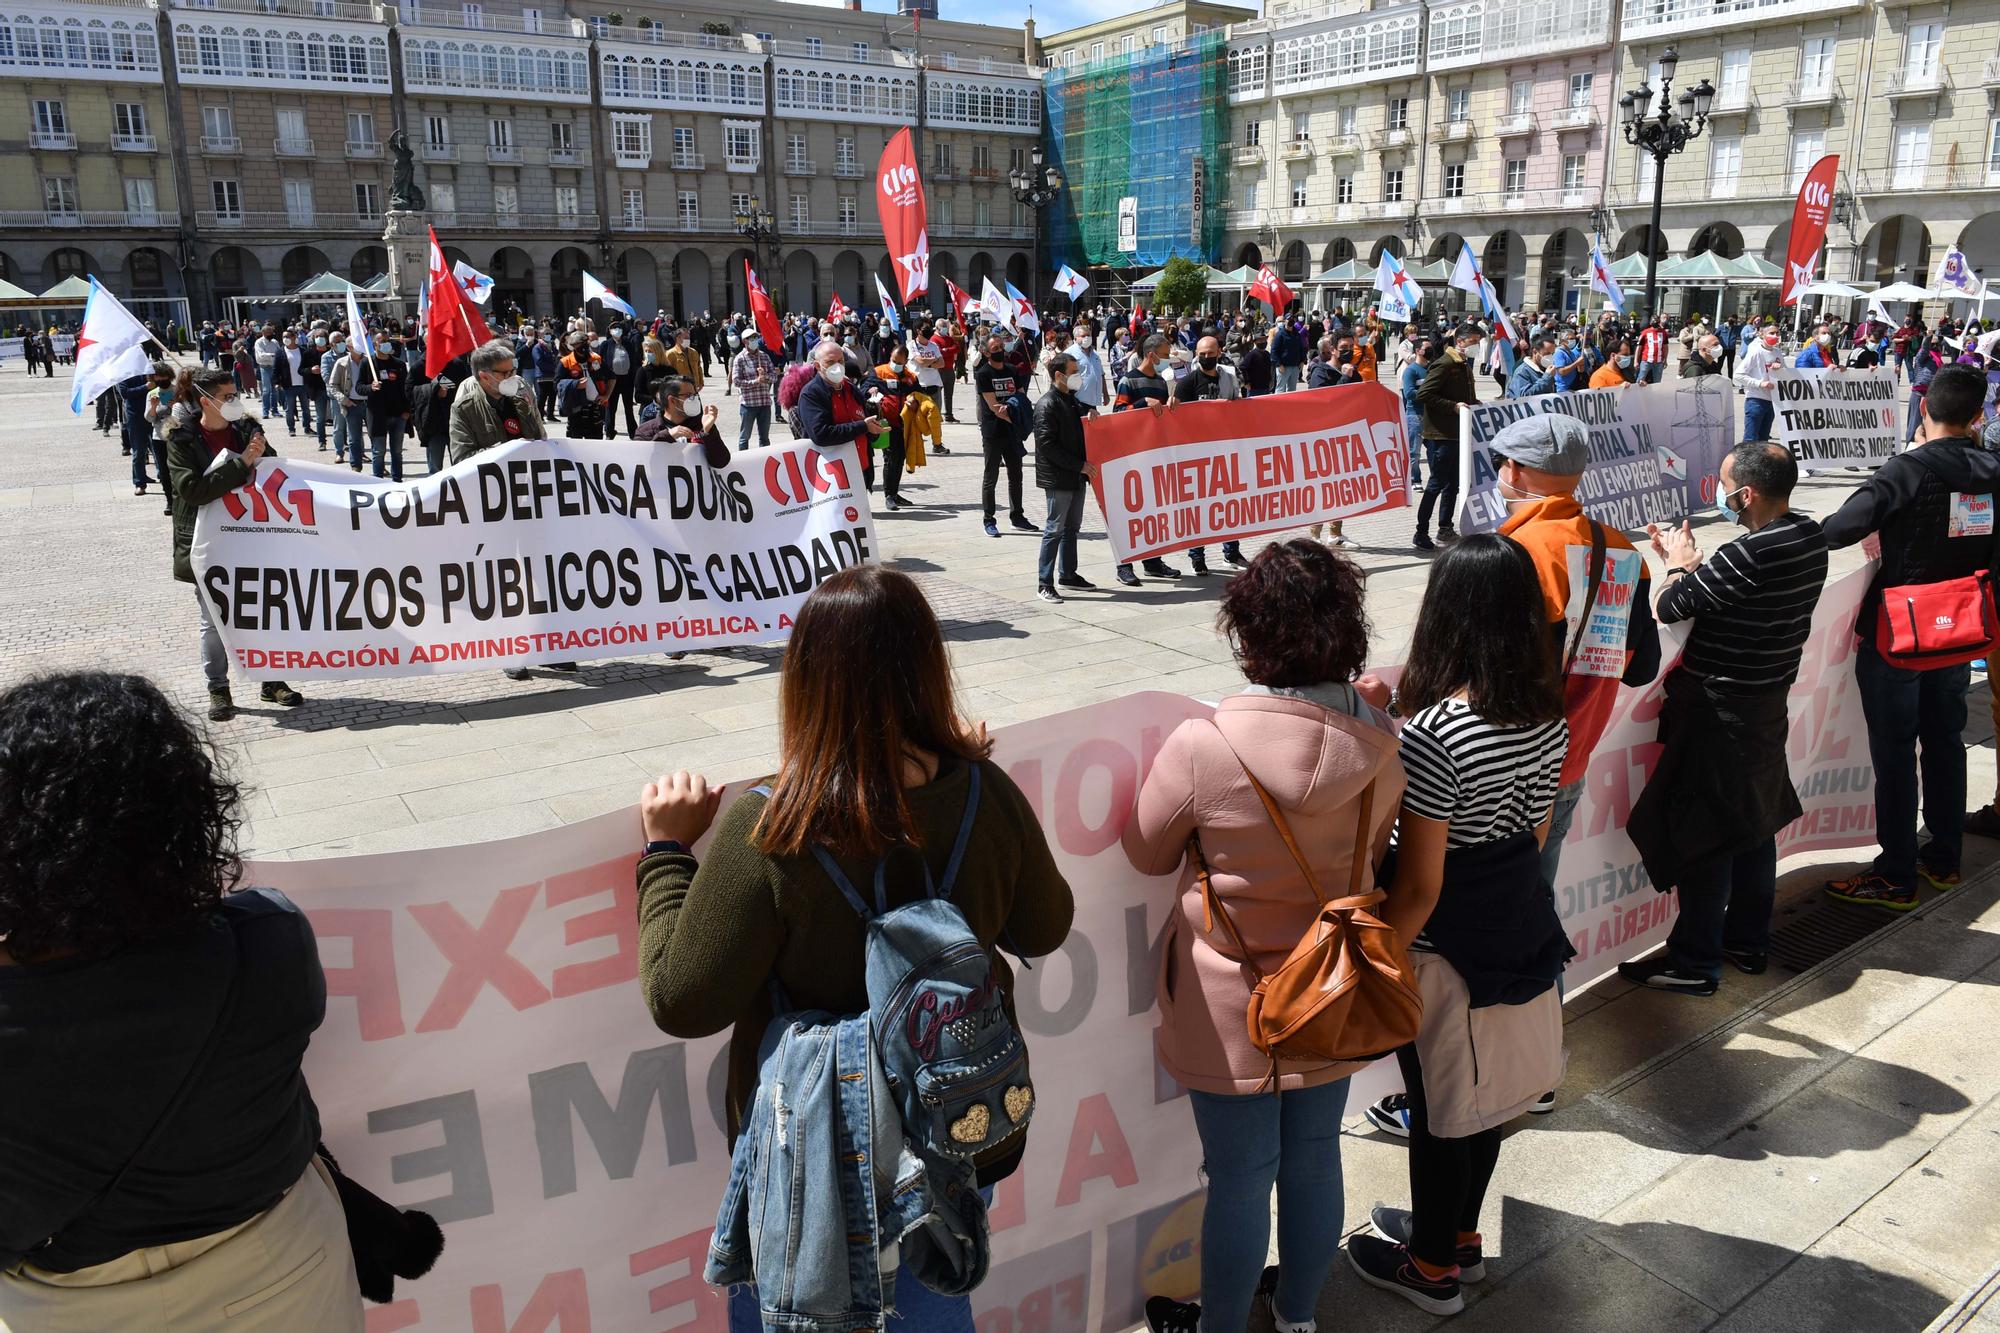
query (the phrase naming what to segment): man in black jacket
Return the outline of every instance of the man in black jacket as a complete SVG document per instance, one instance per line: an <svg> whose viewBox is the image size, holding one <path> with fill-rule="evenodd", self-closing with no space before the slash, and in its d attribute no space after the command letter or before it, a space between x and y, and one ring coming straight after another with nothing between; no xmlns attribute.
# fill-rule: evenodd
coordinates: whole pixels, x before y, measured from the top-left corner
<svg viewBox="0 0 2000 1333"><path fill-rule="evenodd" d="M1057 587L1088 590L1095 587L1078 574L1077 542L1085 505L1085 484L1095 467L1086 460L1083 425L1086 410L1076 397L1077 358L1066 351L1051 355L1046 366L1052 387L1037 403L1033 413L1036 483L1045 492L1046 518L1040 544L1037 597L1044 602L1062 603Z"/></svg>
<svg viewBox="0 0 2000 1333"><path fill-rule="evenodd" d="M1437 540L1448 543L1456 540L1455 513L1461 484L1458 473L1459 405L1477 403L1477 394L1470 357L1481 336L1475 325L1461 323L1448 338L1438 341L1426 358L1426 371L1414 394L1422 415L1422 437L1429 474L1419 509L1413 544L1419 551L1436 549L1429 533L1432 512L1437 509Z"/></svg>
<svg viewBox="0 0 2000 1333"><path fill-rule="evenodd" d="M604 405L604 439L615 438L617 408L622 403L628 438L636 433L637 424L633 397L639 368L643 360L643 335L630 319L621 318L589 349L601 357L603 375L612 383Z"/></svg>
<svg viewBox="0 0 2000 1333"><path fill-rule="evenodd" d="M1903 911L1915 907L1918 878L1938 890L1959 883L1967 768L1961 733L1966 721L1970 663L1914 671L1888 664L1876 648L1876 624L1885 588L1957 580L1995 567L1994 497L2000 490L2000 456L1986 450L1975 435L1986 388L1984 376L1966 365L1939 368L1922 398L1922 419L1917 446L1887 459L1822 526L1829 548L1840 549L1879 533L1881 556L1857 617L1856 683L1869 736L1879 854L1866 870L1825 886L1830 897ZM1922 811L1931 841L1917 846L1920 749Z"/></svg>

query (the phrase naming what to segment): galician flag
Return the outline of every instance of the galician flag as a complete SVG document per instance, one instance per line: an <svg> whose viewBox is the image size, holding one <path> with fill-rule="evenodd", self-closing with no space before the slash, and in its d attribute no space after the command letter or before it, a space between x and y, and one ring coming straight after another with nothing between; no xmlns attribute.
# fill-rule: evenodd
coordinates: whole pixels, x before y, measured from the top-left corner
<svg viewBox="0 0 2000 1333"><path fill-rule="evenodd" d="M1487 315L1496 322L1504 334L1509 348L1519 341L1518 335L1499 300L1496 291L1475 258L1468 243L1463 243L1449 282L1452 287L1478 296Z"/></svg>
<svg viewBox="0 0 2000 1333"><path fill-rule="evenodd" d="M1386 320L1405 322L1412 320L1424 294L1422 288L1411 277L1400 259L1385 248L1380 259L1374 282L1375 288L1382 297L1379 306L1379 314Z"/></svg>
<svg viewBox="0 0 2000 1333"><path fill-rule="evenodd" d="M454 263L453 273L467 296L474 304L485 305L494 288L494 281L462 259Z"/></svg>
<svg viewBox="0 0 2000 1333"><path fill-rule="evenodd" d="M585 304L594 299L600 301L604 307L621 311L629 317L636 317L636 312L632 306L622 298L618 296L586 270L582 274L582 293Z"/></svg>
<svg viewBox="0 0 2000 1333"><path fill-rule="evenodd" d="M1603 250L1601 236L1594 236L1590 258L1591 268L1590 289L1602 293L1608 302L1620 315L1624 312L1625 298L1620 285L1612 272Z"/></svg>
<svg viewBox="0 0 2000 1333"><path fill-rule="evenodd" d="M895 303L877 273L875 283L881 308L893 330L900 332L902 328L901 318Z"/></svg>
<svg viewBox="0 0 2000 1333"><path fill-rule="evenodd" d="M364 356L372 358L374 350L373 339L367 328L353 290L346 292L346 310L351 340L362 352Z"/></svg>
<svg viewBox="0 0 2000 1333"><path fill-rule="evenodd" d="M1089 282L1065 263L1060 269L1052 285L1055 290L1063 294L1074 302L1090 287Z"/></svg>
<svg viewBox="0 0 2000 1333"><path fill-rule="evenodd" d="M93 401L106 390L131 377L151 374L152 361L143 348L151 336L142 324L92 276L83 321L76 340L71 412L81 415L85 404Z"/></svg>
<svg viewBox="0 0 2000 1333"><path fill-rule="evenodd" d="M1009 282L1005 285L1007 293L1012 302L1018 327L1040 332L1039 318L1030 301Z"/></svg>

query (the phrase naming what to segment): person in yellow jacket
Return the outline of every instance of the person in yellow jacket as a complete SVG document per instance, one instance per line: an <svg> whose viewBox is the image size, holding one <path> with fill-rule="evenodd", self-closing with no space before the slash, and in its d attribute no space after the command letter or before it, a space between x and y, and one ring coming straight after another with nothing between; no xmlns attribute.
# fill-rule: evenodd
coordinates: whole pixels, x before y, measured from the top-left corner
<svg viewBox="0 0 2000 1333"><path fill-rule="evenodd" d="M913 470L926 466L926 441L942 446L942 418L936 400L919 386L905 397L902 413L902 429L906 467Z"/></svg>
<svg viewBox="0 0 2000 1333"><path fill-rule="evenodd" d="M673 347L666 354L667 364L679 373L681 377L690 381L697 392L703 387L704 381L701 369L701 357L691 346L689 331L684 327L675 330Z"/></svg>

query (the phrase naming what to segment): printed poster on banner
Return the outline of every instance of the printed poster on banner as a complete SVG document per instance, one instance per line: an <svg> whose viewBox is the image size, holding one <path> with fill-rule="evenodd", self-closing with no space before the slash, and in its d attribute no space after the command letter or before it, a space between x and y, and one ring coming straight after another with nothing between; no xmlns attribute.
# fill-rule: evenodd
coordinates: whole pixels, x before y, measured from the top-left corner
<svg viewBox="0 0 2000 1333"><path fill-rule="evenodd" d="M1713 502L1720 464L1735 442L1734 394L1726 376L1707 376L1653 384L1545 395L1460 406L1460 475L1464 489L1457 528L1463 532L1492 531L1505 522L1510 508L1498 488L1497 462L1489 448L1494 435L1513 421L1544 414L1567 414L1586 426L1591 460L1575 495L1587 513L1600 522L1627 532L1643 529L1648 522L1676 523Z"/></svg>
<svg viewBox="0 0 2000 1333"><path fill-rule="evenodd" d="M1167 409L1140 408L1085 421L1086 455L1100 469L1093 482L1114 551L1121 562L1150 558L1190 547L1284 531L1406 505L1408 460L1404 420L1397 395L1383 385L1370 383L1276 396L1191 403Z"/></svg>
<svg viewBox="0 0 2000 1333"><path fill-rule="evenodd" d="M710 467L697 443L518 439L431 475L399 483L293 458L263 457L252 483L201 508L191 551L198 586L236 669L248 678L349 678L415 675L679 651L783 639L807 594L841 568L874 560L878 547L859 468L850 446L829 453L798 443L731 455L727 467Z"/></svg>
<svg viewBox="0 0 2000 1333"><path fill-rule="evenodd" d="M1857 370L1779 368L1773 374L1774 439L1790 450L1803 472L1812 473L1853 466L1876 466L1901 449L1904 422L1897 408L1897 387L1892 369L1885 367Z"/></svg>
<svg viewBox="0 0 2000 1333"><path fill-rule="evenodd" d="M371 1329L487 1333L536 1314L533 1327L726 1330L724 1297L700 1276L729 1161L721 1103L727 1036L673 1039L652 1025L638 983L636 809L581 823L468 847L247 865L245 882L282 889L309 914L321 949L329 1002L305 1063L328 1145L350 1174L397 1205L433 1212L448 1236L438 1268L371 1313ZM994 758L1028 797L1077 900L1073 933L1057 955L1015 972L1016 1011L1031 1052L1039 1102L1021 1170L999 1185L992 1213L994 1268L971 1300L981 1330L1123 1330L1140 1324L1148 1295L1193 1299L1199 1290L1200 1149L1183 1094L1154 1063L1155 983L1178 878L1139 876L1118 841L1145 772L1175 726L1212 710L1182 695L1146 693L996 730ZM1658 945L1674 921L1675 897L1654 892L1623 828L1658 753L1659 685L1620 691L1612 722L1594 753L1557 880L1556 902L1578 954L1568 970L1570 992ZM1806 814L1780 835L1781 854L1865 846L1873 841L1871 772L1853 670L1852 622L1869 573L1859 570L1825 590L1790 701L1789 763ZM1399 1086L1390 1061L1357 1074L1350 1109Z"/></svg>
<svg viewBox="0 0 2000 1333"><path fill-rule="evenodd" d="M1565 645L1576 644L1568 674L1617 679L1624 674L1633 601L1645 563L1637 550L1607 549L1604 554L1604 568L1593 598L1590 587L1591 546L1573 544L1566 548L1570 591L1567 604ZM1587 621L1583 609L1589 604Z"/></svg>

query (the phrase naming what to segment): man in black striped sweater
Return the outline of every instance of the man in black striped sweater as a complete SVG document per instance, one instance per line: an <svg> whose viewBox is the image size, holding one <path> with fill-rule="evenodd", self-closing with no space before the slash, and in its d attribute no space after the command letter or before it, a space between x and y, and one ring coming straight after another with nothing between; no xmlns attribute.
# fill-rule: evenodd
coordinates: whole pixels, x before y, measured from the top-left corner
<svg viewBox="0 0 2000 1333"><path fill-rule="evenodd" d="M1658 892L1678 887L1680 912L1663 953L1619 966L1621 975L1637 984L1701 995L1715 994L1725 959L1746 974L1765 971L1776 875L1776 833L1802 813L1787 767L1787 693L1795 679L1829 564L1827 540L1816 522L1789 507L1799 468L1787 449L1774 443L1750 442L1739 446L1721 463L1718 509L1749 532L1704 560L1685 522L1677 529L1649 528L1655 550L1668 566L1656 596L1656 617L1662 623L1692 621L1681 664L1665 679L1660 761L1632 813L1629 830Z"/></svg>

